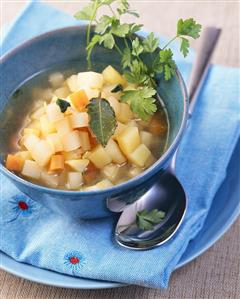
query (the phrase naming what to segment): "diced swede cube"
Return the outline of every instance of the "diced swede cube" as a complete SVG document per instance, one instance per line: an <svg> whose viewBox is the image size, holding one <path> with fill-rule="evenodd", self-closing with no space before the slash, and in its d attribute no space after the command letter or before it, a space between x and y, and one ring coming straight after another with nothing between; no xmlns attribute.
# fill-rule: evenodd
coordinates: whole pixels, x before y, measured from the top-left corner
<svg viewBox="0 0 240 299"><path fill-rule="evenodd" d="M126 103L118 103L120 104L119 109L119 111L117 115L116 116L118 121L123 122L121 123L126 123L130 121L133 117L133 114L128 104Z"/></svg>
<svg viewBox="0 0 240 299"><path fill-rule="evenodd" d="M103 76L102 74L90 71L91 72L82 72L78 73L78 82L79 86L87 86L94 89L101 89L103 85Z"/></svg>
<svg viewBox="0 0 240 299"><path fill-rule="evenodd" d="M109 103L113 109L116 115L118 115L120 112L120 103L115 97L111 96L107 98L107 99Z"/></svg>
<svg viewBox="0 0 240 299"><path fill-rule="evenodd" d="M71 189L79 189L83 183L83 181L82 174L79 172L69 172L68 175L68 188Z"/></svg>
<svg viewBox="0 0 240 299"><path fill-rule="evenodd" d="M117 137L117 141L122 152L127 156L137 148L140 144L140 136L139 131L137 127L126 127Z"/></svg>
<svg viewBox="0 0 240 299"><path fill-rule="evenodd" d="M11 171L15 171L20 172L22 170L24 162L24 160L19 156L8 154L6 161L6 168Z"/></svg>
<svg viewBox="0 0 240 299"><path fill-rule="evenodd" d="M58 121L58 122L55 123L55 126L60 137L66 135L66 134L71 132L72 130L72 128L68 119L69 118L63 118L63 119Z"/></svg>
<svg viewBox="0 0 240 299"><path fill-rule="evenodd" d="M32 134L28 134L23 137L23 144L27 149L31 154L32 152L32 151L36 145L40 140L36 135Z"/></svg>
<svg viewBox="0 0 240 299"><path fill-rule="evenodd" d="M110 163L111 163L112 160L110 156L106 151L101 145L97 145L89 155L88 157L91 162L98 168L100 169L104 167L106 165Z"/></svg>
<svg viewBox="0 0 240 299"><path fill-rule="evenodd" d="M99 95L99 91L100 93L99 89L93 89L86 86L87 87L81 87L85 92L88 98L88 99L97 98Z"/></svg>
<svg viewBox="0 0 240 299"><path fill-rule="evenodd" d="M88 97L83 89L82 89L78 91L69 95L70 100L73 105L74 106L76 110L80 112L85 110L86 106L89 102L89 98Z"/></svg>
<svg viewBox="0 0 240 299"><path fill-rule="evenodd" d="M69 87L63 86L65 87L61 87L57 89L54 91L54 95L57 96L57 97L63 99L61 98L65 98L69 95L70 91L68 88Z"/></svg>
<svg viewBox="0 0 240 299"><path fill-rule="evenodd" d="M127 127L125 124L118 122L117 121L117 126L115 130L114 135L111 137L114 139L116 139L119 134Z"/></svg>
<svg viewBox="0 0 240 299"><path fill-rule="evenodd" d="M79 149L72 151L67 152L63 152L64 158L65 160L80 159L82 155L82 150L80 147Z"/></svg>
<svg viewBox="0 0 240 299"><path fill-rule="evenodd" d="M64 81L64 77L62 73L58 72L54 73L53 73L50 75L48 80L52 86L52 87L56 88L62 85Z"/></svg>
<svg viewBox="0 0 240 299"><path fill-rule="evenodd" d="M104 69L102 73L104 81L104 84L110 84L115 85L119 84L124 85L126 84L126 81L124 79L117 70L116 70L110 65Z"/></svg>
<svg viewBox="0 0 240 299"><path fill-rule="evenodd" d="M152 134L146 131L140 131L140 134L141 142L147 146L147 147L151 147L151 146L154 142L154 138L155 138Z"/></svg>
<svg viewBox="0 0 240 299"><path fill-rule="evenodd" d="M71 76L67 79L67 83L68 87L69 88L71 92L75 92L79 90L78 80L78 76L77 75L73 75Z"/></svg>
<svg viewBox="0 0 240 299"><path fill-rule="evenodd" d="M117 143L111 139L110 138L105 148L105 150L109 155L111 157L112 161L116 163L121 164L126 162L126 158L122 153Z"/></svg>
<svg viewBox="0 0 240 299"><path fill-rule="evenodd" d="M57 104L53 103L48 105L47 105L46 109L46 113L49 120L49 121L53 123L58 121L64 118L64 114L61 112L60 108Z"/></svg>
<svg viewBox="0 0 240 299"><path fill-rule="evenodd" d="M89 160L87 159L78 159L74 160L69 160L65 161L65 164L72 168L75 171L79 172L83 172L85 170L89 163Z"/></svg>
<svg viewBox="0 0 240 299"><path fill-rule="evenodd" d="M69 116L69 120L72 128L76 128L87 127L88 125L89 120L88 113L84 112L79 112L81 113L75 113Z"/></svg>
<svg viewBox="0 0 240 299"><path fill-rule="evenodd" d="M48 141L52 148L54 153L60 152L63 151L63 147L62 142L58 133L55 133L47 135L46 140Z"/></svg>
<svg viewBox="0 0 240 299"><path fill-rule="evenodd" d="M144 144L140 144L133 152L128 154L128 158L131 162L140 167L142 167L146 166L146 163L151 156L151 152Z"/></svg>
<svg viewBox="0 0 240 299"><path fill-rule="evenodd" d="M20 151L16 153L15 156L20 157L23 161L28 160L32 160L32 157L29 151Z"/></svg>
<svg viewBox="0 0 240 299"><path fill-rule="evenodd" d="M39 179L41 174L41 167L34 161L30 160L26 160L24 163L23 168L21 173L25 176L31 178L35 179Z"/></svg>
<svg viewBox="0 0 240 299"><path fill-rule="evenodd" d="M45 140L40 140L34 147L31 152L31 154L33 158L37 163L38 165L42 166L46 166L50 160L53 153L53 151L49 143Z"/></svg>
<svg viewBox="0 0 240 299"><path fill-rule="evenodd" d="M44 136L45 136L51 133L55 133L56 131L56 129L53 123L50 122L46 114L44 114L40 119L41 131L43 135Z"/></svg>
<svg viewBox="0 0 240 299"><path fill-rule="evenodd" d="M117 181L119 175L119 171L120 169L118 165L114 164L108 164L110 165L106 165L102 170L102 173L106 178L112 182L116 182L116 179Z"/></svg>
<svg viewBox="0 0 240 299"><path fill-rule="evenodd" d="M28 124L28 128L37 129L41 130L41 125L39 120L34 120L29 123Z"/></svg>
<svg viewBox="0 0 240 299"><path fill-rule="evenodd" d="M68 152L71 151L78 149L80 146L81 148L81 140L80 136L79 131L75 130L73 131L68 133L61 137L62 142L64 151Z"/></svg>
<svg viewBox="0 0 240 299"><path fill-rule="evenodd" d="M81 147L83 151L84 152L89 151L91 149L91 145L88 132L80 131L79 133L81 141Z"/></svg>

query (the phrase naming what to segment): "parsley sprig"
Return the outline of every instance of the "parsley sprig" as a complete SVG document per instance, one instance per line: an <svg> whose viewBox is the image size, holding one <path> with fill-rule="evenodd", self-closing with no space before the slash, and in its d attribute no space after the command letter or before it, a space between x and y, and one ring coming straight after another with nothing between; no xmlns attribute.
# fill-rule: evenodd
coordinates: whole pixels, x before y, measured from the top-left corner
<svg viewBox="0 0 240 299"><path fill-rule="evenodd" d="M143 230L152 230L154 229L154 225L158 224L163 220L165 216L165 212L154 209L150 211L148 211L144 209L145 210L139 211L137 213L136 223L139 228Z"/></svg>
<svg viewBox="0 0 240 299"><path fill-rule="evenodd" d="M160 50L159 45L159 39L151 32L144 40L135 34L142 28L143 24L127 23L122 22L122 15L130 14L135 17L139 17L138 13L130 9L130 6L127 0L91 0L91 2L80 11L75 14L75 18L82 20L88 20L89 24L87 32L87 59L89 70L92 67L91 58L92 51L96 45L100 45L108 49L116 49L120 56L122 69L124 76L128 83L137 85L139 87L135 90L127 91L123 90L123 94L121 101L129 103L132 110L137 116L145 120L155 113L157 109L156 101L154 97L156 93L157 83L157 76L162 73L164 80L169 80L176 74L176 64L173 58L173 53L169 46L175 39L180 39L180 50L185 58L189 52L190 38L194 39L198 38L201 30L201 25L197 23L192 17L186 20L180 19L177 24L177 31L175 36L165 45ZM104 6L109 7L109 15L98 16L99 9ZM94 34L91 39L91 24L95 24ZM117 43L122 39L121 46Z"/></svg>

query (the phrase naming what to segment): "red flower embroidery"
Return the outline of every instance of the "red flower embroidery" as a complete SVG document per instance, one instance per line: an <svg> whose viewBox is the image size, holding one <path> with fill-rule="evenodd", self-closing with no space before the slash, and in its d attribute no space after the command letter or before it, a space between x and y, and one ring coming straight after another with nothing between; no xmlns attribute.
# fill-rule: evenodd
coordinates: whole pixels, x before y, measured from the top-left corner
<svg viewBox="0 0 240 299"><path fill-rule="evenodd" d="M28 204L27 203L23 201L19 201L18 203L18 207L22 210L28 210Z"/></svg>
<svg viewBox="0 0 240 299"><path fill-rule="evenodd" d="M70 259L70 263L75 265L76 264L80 262L79 258L74 256L75 257L71 257Z"/></svg>
<svg viewBox="0 0 240 299"><path fill-rule="evenodd" d="M85 257L78 251L70 251L72 252L68 252L64 257L64 264L69 267L72 271L73 274L77 273L82 267L85 263Z"/></svg>

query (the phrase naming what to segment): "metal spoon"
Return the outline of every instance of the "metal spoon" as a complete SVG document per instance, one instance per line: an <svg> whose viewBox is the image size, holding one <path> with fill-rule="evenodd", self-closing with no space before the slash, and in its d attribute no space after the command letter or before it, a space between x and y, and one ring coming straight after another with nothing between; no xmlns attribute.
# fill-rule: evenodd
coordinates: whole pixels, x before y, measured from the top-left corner
<svg viewBox="0 0 240 299"><path fill-rule="evenodd" d="M134 250L144 250L156 247L164 243L174 235L182 222L187 209L187 197L181 184L175 176L175 163L177 154L177 150L167 170L163 173L158 182L145 194L138 200L132 204L125 206L117 224L115 232L115 239L120 245ZM202 35L200 48L195 61L193 67L189 82L189 99L190 103L189 114L189 119L191 118L192 112L200 90L206 76L212 54L220 34L221 29L213 27L207 27L204 31ZM166 212L164 219L159 224L155 225L153 230L144 231L138 228L136 224L136 213L145 209L145 210L150 211L153 209L161 210ZM117 209L122 207L116 206Z"/></svg>

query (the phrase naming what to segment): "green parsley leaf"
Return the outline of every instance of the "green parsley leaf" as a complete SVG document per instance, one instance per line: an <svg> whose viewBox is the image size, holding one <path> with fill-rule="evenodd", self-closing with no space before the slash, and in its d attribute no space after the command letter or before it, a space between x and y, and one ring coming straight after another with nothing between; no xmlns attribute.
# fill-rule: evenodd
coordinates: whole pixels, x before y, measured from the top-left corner
<svg viewBox="0 0 240 299"><path fill-rule="evenodd" d="M123 91L123 86L120 84L116 85L111 91L111 93L116 93L120 91Z"/></svg>
<svg viewBox="0 0 240 299"><path fill-rule="evenodd" d="M89 117L90 115L90 120L89 124L92 131L95 135L99 143L103 145L104 146L106 146L108 141L113 134L114 134L117 124L115 114L113 109L107 100L102 98L93 98L87 106Z"/></svg>
<svg viewBox="0 0 240 299"><path fill-rule="evenodd" d="M139 56L143 51L143 46L142 46L140 41L139 38L136 37L132 42L132 54L135 56Z"/></svg>
<svg viewBox="0 0 240 299"><path fill-rule="evenodd" d="M140 31L143 26L142 24L138 24L132 23L128 25L130 26L129 32L130 36L131 35L139 31Z"/></svg>
<svg viewBox="0 0 240 299"><path fill-rule="evenodd" d="M74 16L76 19L81 20L87 20L87 21L91 20L94 10L94 3L89 3L91 4L86 5L83 9L77 12Z"/></svg>
<svg viewBox="0 0 240 299"><path fill-rule="evenodd" d="M154 225L158 224L163 220L165 216L165 212L157 210L158 209L154 209L148 212L147 210L138 211L137 213L137 216L136 223L139 228L146 231L148 230L152 230L154 229Z"/></svg>
<svg viewBox="0 0 240 299"><path fill-rule="evenodd" d="M190 48L189 40L185 38L181 37L181 42L180 51L182 52L184 57L186 57L189 52L189 46Z"/></svg>
<svg viewBox="0 0 240 299"><path fill-rule="evenodd" d="M136 114L143 120L147 120L153 113L157 111L156 100L156 99L152 97L156 94L156 90L150 87L145 87L135 90L125 90L123 96L119 99L123 102L125 102L129 103L131 110Z"/></svg>
<svg viewBox="0 0 240 299"><path fill-rule="evenodd" d="M108 27L112 24L113 20L114 19L108 16L105 15L101 17L95 28L95 32L99 34L104 34Z"/></svg>
<svg viewBox="0 0 240 299"><path fill-rule="evenodd" d="M165 80L169 80L175 73L176 67L176 65L172 57L173 57L173 51L172 53L171 49L164 49L166 50L161 50L159 54L160 60L159 59L160 65L159 71L160 73L163 72L164 74L164 76Z"/></svg>
<svg viewBox="0 0 240 299"><path fill-rule="evenodd" d="M124 76L129 83L136 84L145 84L148 78L147 71L147 67L142 61L138 61L136 58L135 60L133 60L131 65L130 66L130 71L125 72L124 75Z"/></svg>
<svg viewBox="0 0 240 299"><path fill-rule="evenodd" d="M123 52L123 54L121 62L124 69L131 66L132 61L132 57L131 50L129 48L125 48Z"/></svg>
<svg viewBox="0 0 240 299"><path fill-rule="evenodd" d="M103 42L104 47L110 49L112 49L114 47L115 43L115 41L113 35L111 33L107 33L103 35L102 35L100 40L99 43L102 44Z"/></svg>
<svg viewBox="0 0 240 299"><path fill-rule="evenodd" d="M119 24L115 23L112 27L111 32L115 35L121 37L125 37L129 32L130 27L129 26L128 24Z"/></svg>
<svg viewBox="0 0 240 299"><path fill-rule="evenodd" d="M154 33L151 33L147 36L148 37L144 39L143 44L143 48L144 52L149 53L153 53L157 48L159 44L159 39L154 37Z"/></svg>
<svg viewBox="0 0 240 299"><path fill-rule="evenodd" d="M187 36L191 37L195 39L199 37L200 35L199 36L201 29L201 25L196 23L196 21L192 18L190 18L185 20L181 19L179 20L177 26L177 35L180 36Z"/></svg>
<svg viewBox="0 0 240 299"><path fill-rule="evenodd" d="M66 101L61 99L57 99L56 103L60 108L61 112L64 113L67 109L67 108L71 106L70 103Z"/></svg>

